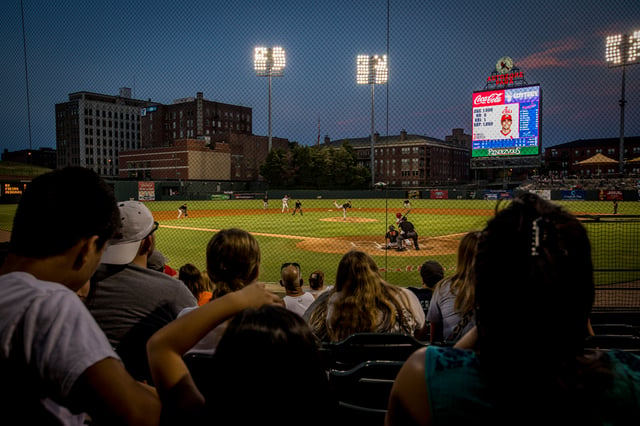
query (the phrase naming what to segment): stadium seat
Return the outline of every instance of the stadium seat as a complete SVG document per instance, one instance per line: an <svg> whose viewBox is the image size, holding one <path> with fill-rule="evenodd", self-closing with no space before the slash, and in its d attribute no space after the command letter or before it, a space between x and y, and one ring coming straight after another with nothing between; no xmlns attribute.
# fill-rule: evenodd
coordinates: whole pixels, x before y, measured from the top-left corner
<svg viewBox="0 0 640 426"><path fill-rule="evenodd" d="M604 323L599 324L593 324L592 326L593 330L596 335L609 335L625 335L636 336L640 337L640 330L636 327L630 324L622 324Z"/></svg>
<svg viewBox="0 0 640 426"><path fill-rule="evenodd" d="M393 361L404 361L416 350L428 344L417 339L412 335L401 333L372 333L355 333L338 342L323 343L322 348L322 353L327 370L347 370L365 361L378 361L382 360Z"/></svg>
<svg viewBox="0 0 640 426"><path fill-rule="evenodd" d="M329 380L332 391L338 403L338 416L337 423L341 425L383 425L388 403L390 392L396 377L404 361L390 361L379 360L375 361L368 361L361 363L349 370L329 370Z"/></svg>
<svg viewBox="0 0 640 426"><path fill-rule="evenodd" d="M202 391L206 390L207 386L211 386L210 371L213 355L208 353L188 352L183 357L183 359L188 368L196 386Z"/></svg>
<svg viewBox="0 0 640 426"><path fill-rule="evenodd" d="M640 337L632 335L599 334L587 337L585 341L585 348L613 349L617 349L636 352L640 351Z"/></svg>

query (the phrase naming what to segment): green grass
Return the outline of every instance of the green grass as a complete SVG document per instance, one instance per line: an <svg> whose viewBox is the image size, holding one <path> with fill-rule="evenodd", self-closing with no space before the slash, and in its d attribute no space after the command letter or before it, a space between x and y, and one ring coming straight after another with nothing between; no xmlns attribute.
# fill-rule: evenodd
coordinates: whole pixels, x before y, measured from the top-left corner
<svg viewBox="0 0 640 426"><path fill-rule="evenodd" d="M378 236L382 245L388 225L395 223L395 213L402 210L402 200L352 200L353 208L348 211L348 217L358 217L374 220L369 222L324 221L320 219L342 217L342 211L335 208L329 199L302 200L304 216L280 213L281 205L279 200L271 200L269 214L262 212L262 200L188 201L190 217L177 220L177 207L183 202L146 202L147 206L159 217L161 226L157 233L157 246L169 260L169 264L176 269L186 263L193 263L200 268L205 269L205 252L207 243L216 230L233 227L241 228L252 232L260 243L262 255L260 281L278 282L280 265L285 262L297 262L301 264L305 280L314 269L324 270L327 283L333 283L341 253L333 254L301 249L295 246L306 237L323 238L369 236ZM455 235L484 227L496 205L496 201L474 200L412 200L413 211L409 216L422 239L427 238L426 250L421 251L419 256L393 256L382 250L374 258L387 281L400 286L419 285L420 279L417 269L427 259L438 260L450 274L455 269L455 254L447 254L429 249L429 238L447 235L452 239L460 238ZM637 263L637 259L629 259L628 244L637 245L639 234L621 232L614 226L604 228L600 225L587 225L591 239L598 251L594 256L595 267L606 268L612 263L626 262ZM610 214L612 210L611 202L574 202L558 202L576 214ZM0 205L0 229L10 230L16 205ZM620 202L619 213L640 215L640 202ZM218 216L198 217L198 211L213 209L224 213ZM440 209L431 214L418 213L417 209ZM469 209L465 214L452 214L451 209ZM286 238L262 234L288 235L300 238ZM169 228L171 226L198 228L193 230Z"/></svg>

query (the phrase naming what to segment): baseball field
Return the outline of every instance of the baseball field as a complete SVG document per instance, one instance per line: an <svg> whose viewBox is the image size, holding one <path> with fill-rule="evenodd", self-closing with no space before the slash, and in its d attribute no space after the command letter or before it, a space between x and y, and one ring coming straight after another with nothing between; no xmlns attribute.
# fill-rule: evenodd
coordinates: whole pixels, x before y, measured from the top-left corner
<svg viewBox="0 0 640 426"><path fill-rule="evenodd" d="M456 252L460 238L468 231L481 229L494 213L497 204L496 200L412 200L408 218L414 225L419 235L420 251L411 247L401 252L384 249L384 237L389 225L395 224L396 212L405 212L402 199L354 199L344 218L342 209L334 207L334 200L324 199L301 199L303 214L292 215L295 198L289 201L289 210L283 213L281 200L270 200L268 209L264 209L262 199L244 200L188 201L188 217L178 218L178 208L184 201L145 202L160 225L157 234L157 247L168 259L169 265L176 269L186 263L192 263L205 270L205 253L207 242L217 230L236 227L250 231L259 241L262 254L260 281L278 282L281 263L298 262L306 279L313 270L324 270L327 284L333 284L339 259L347 251L353 248L365 251L373 256L386 280L393 284L404 286L421 284L417 268L427 259L438 260L449 274L455 270ZM593 225L587 225L594 248L594 260L596 267L607 269L609 262L630 255L637 256L637 250L625 250L624 247L637 247L640 239L637 227L607 227L606 233L591 231ZM559 203L575 214L612 215L611 201L568 201ZM15 205L0 205L0 230L10 231ZM640 215L640 202L620 202L618 215ZM603 275L599 283L608 283ZM639 261L629 258L631 264ZM347 200L335 200L340 204Z"/></svg>

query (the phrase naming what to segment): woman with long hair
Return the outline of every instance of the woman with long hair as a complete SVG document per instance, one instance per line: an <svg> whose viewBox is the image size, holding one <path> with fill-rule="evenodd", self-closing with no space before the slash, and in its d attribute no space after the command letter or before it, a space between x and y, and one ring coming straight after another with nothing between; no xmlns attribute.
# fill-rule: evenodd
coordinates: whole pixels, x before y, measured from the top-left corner
<svg viewBox="0 0 640 426"><path fill-rule="evenodd" d="M256 239L249 232L236 228L231 228L218 231L209 241L206 254L207 272L213 286L212 299L242 288L258 278L261 258L260 248Z"/></svg>
<svg viewBox="0 0 640 426"><path fill-rule="evenodd" d="M506 208L497 212L482 232L478 246L475 265L476 283L474 308L477 322L469 349L431 345L412 354L402 367L394 383L390 397L385 425L476 424L532 424L621 425L640 424L640 355L613 349L608 351L584 349L595 291L590 242L586 230L577 218L560 206L540 198L536 194L525 193L517 198Z"/></svg>
<svg viewBox="0 0 640 426"><path fill-rule="evenodd" d="M454 343L476 324L473 309L475 290L474 266L477 244L481 233L473 231L466 234L461 240L457 253L457 264L455 273L451 277L441 280L435 287L427 315L427 320L430 325L430 342L449 343Z"/></svg>
<svg viewBox="0 0 640 426"><path fill-rule="evenodd" d="M240 290L258 278L261 254L258 242L249 232L235 227L218 231L208 242L206 254L207 274L211 282L212 294L210 300L212 301L225 295ZM190 352L209 353L215 352L217 345L225 331L228 321L223 321L214 328L191 348ZM178 316L183 316L198 307L190 307L182 310Z"/></svg>
<svg viewBox="0 0 640 426"><path fill-rule="evenodd" d="M399 332L413 335L419 339L425 339L427 331L424 314L418 299L410 290L389 284L384 281L374 260L366 253L352 249L343 256L338 266L334 288L323 293L323 299L317 298L318 302L312 312L305 315L317 336L326 341L339 341L356 332Z"/></svg>

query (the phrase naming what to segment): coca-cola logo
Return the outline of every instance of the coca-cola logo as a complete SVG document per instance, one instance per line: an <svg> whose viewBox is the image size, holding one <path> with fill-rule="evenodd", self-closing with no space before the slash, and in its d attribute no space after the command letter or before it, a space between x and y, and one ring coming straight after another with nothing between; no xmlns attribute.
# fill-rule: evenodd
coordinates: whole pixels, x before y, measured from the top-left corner
<svg viewBox="0 0 640 426"><path fill-rule="evenodd" d="M474 105L485 105L498 104L503 102L502 92L495 92L488 95L483 96L482 94L478 94L474 99Z"/></svg>

